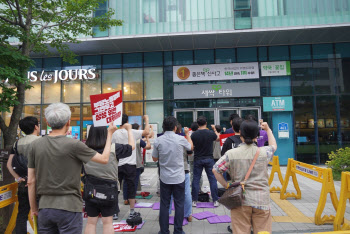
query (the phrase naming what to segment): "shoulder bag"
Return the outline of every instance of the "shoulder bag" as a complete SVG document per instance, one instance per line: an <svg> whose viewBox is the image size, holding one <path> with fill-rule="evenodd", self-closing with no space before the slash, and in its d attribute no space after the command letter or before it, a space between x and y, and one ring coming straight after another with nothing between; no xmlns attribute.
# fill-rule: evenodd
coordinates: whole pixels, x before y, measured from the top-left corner
<svg viewBox="0 0 350 234"><path fill-rule="evenodd" d="M20 177L25 178L26 178L28 173L28 169L27 165L28 163L28 159L24 156L23 155L18 153L18 148L17 150L18 144L18 140L15 144L15 149L14 147L15 153L15 154L12 160L12 164L11 165L13 169Z"/></svg>
<svg viewBox="0 0 350 234"><path fill-rule="evenodd" d="M84 201L88 201L94 204L101 206L113 206L118 200L117 201L118 191L118 185L116 181L105 179L99 178L95 176L88 174L87 175L83 165L83 169L84 175L82 178L82 182L84 183L83 192L83 199Z"/></svg>
<svg viewBox="0 0 350 234"><path fill-rule="evenodd" d="M223 205L228 209L230 210L243 205L244 195L244 186L251 173L260 152L260 148L258 148L254 158L246 175L243 182L234 182L228 190L226 190L222 197L218 200L219 203Z"/></svg>

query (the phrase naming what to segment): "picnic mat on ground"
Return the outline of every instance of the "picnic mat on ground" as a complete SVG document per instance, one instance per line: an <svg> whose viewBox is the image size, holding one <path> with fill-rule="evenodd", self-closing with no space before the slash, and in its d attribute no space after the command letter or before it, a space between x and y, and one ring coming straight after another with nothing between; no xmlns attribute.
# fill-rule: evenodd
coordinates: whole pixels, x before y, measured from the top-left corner
<svg viewBox="0 0 350 234"><path fill-rule="evenodd" d="M231 223L231 218L229 216L225 215L221 216L215 216L207 218L207 219L210 224L225 223Z"/></svg>
<svg viewBox="0 0 350 234"><path fill-rule="evenodd" d="M150 208L155 204L151 203L136 203L135 206L135 208Z"/></svg>
<svg viewBox="0 0 350 234"><path fill-rule="evenodd" d="M217 216L217 215L211 212L207 211L203 212L202 212L194 214L192 216L197 219L200 220L215 216Z"/></svg>
<svg viewBox="0 0 350 234"><path fill-rule="evenodd" d="M156 204L155 202L152 208L154 210L159 210L160 208L160 202L156 202ZM174 203L172 203L172 210L174 210Z"/></svg>
<svg viewBox="0 0 350 234"><path fill-rule="evenodd" d="M142 222L142 223L136 226L136 229L141 229L145 223L145 221ZM124 224L125 223L126 225L126 220L121 220L120 223Z"/></svg>
<svg viewBox="0 0 350 234"><path fill-rule="evenodd" d="M139 195L135 196L135 199L150 199L154 196L153 195L149 195L145 197L141 196L142 195Z"/></svg>
<svg viewBox="0 0 350 234"><path fill-rule="evenodd" d="M217 208L215 207L213 202L200 202L202 203L197 203L196 206L198 208Z"/></svg>

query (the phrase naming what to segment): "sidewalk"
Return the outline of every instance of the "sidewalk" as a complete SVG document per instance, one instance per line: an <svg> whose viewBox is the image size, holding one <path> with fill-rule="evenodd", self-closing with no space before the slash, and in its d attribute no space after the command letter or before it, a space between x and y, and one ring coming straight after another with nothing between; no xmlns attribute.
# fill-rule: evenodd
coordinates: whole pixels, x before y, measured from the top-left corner
<svg viewBox="0 0 350 234"><path fill-rule="evenodd" d="M271 210L273 218L272 228L274 233L304 233L328 231L333 231L333 225L329 224L318 226L313 223L313 218L316 210L321 189L321 184L301 176L297 175L297 177L302 194L301 200L289 199L283 202L279 198L279 193L271 194ZM186 234L209 233L228 233L227 228L228 224L210 224L206 219L202 220L197 220L193 217L193 221L183 227ZM139 200L139 202L148 202L152 203L159 202L159 198L156 194L157 178L157 168L146 168L141 177L142 191L148 191L154 196L149 200ZM136 211L140 212L145 223L141 229L133 233L158 233L159 229L159 225L158 220L159 210L154 210L151 208L137 208ZM212 209L208 208L193 208L192 213L196 213L205 211L209 211L218 215L226 215L230 216L230 212L222 205L217 208ZM122 198L122 194L119 194L119 206L121 211L119 215L119 219L114 222L119 222L123 219L126 219L129 213L129 206L124 206ZM328 195L326 206L323 214L332 215L336 215L330 199ZM203 170L203 187L209 186L209 182ZM335 181L335 187L339 199L340 181ZM102 223L100 219L97 228L97 233L102 234ZM291 179L288 188L288 192L295 192ZM345 218L350 219L350 208L346 210ZM276 174L273 186L280 186ZM283 178L287 167L281 167ZM170 225L170 232L173 233L173 225ZM87 221L84 218L84 227ZM175 214L173 210L172 216Z"/></svg>

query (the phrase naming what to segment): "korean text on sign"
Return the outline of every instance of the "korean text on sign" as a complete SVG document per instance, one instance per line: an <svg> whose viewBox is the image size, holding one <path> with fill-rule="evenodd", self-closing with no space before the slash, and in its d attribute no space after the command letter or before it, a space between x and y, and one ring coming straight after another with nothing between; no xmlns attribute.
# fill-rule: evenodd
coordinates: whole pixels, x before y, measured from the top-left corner
<svg viewBox="0 0 350 234"><path fill-rule="evenodd" d="M121 91L117 91L117 92L95 95L91 95L90 98L93 118L94 126L98 127L99 126L106 126L110 123L114 121L115 125L121 125L122 115L122 95Z"/></svg>

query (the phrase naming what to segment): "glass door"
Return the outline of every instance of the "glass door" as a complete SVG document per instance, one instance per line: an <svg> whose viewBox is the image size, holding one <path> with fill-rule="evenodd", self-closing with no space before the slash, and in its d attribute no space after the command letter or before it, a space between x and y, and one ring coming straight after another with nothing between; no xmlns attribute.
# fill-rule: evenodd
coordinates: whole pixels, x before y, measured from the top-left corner
<svg viewBox="0 0 350 234"><path fill-rule="evenodd" d="M258 108L248 108L244 109L240 109L240 117L244 119L249 115L253 115L256 119L258 123L259 122L260 114L260 109Z"/></svg>
<svg viewBox="0 0 350 234"><path fill-rule="evenodd" d="M233 114L238 114L238 109L218 109L218 122L222 129L224 128L228 129L232 127L230 123L230 115Z"/></svg>
<svg viewBox="0 0 350 234"><path fill-rule="evenodd" d="M180 124L183 126L181 127L190 127L195 118L194 117L194 111L192 110L176 110L175 112L175 116Z"/></svg>
<svg viewBox="0 0 350 234"><path fill-rule="evenodd" d="M215 124L216 124L215 117L215 109L210 109L206 110L196 110L196 118L200 117L201 116L205 116L207 120L207 127L211 130L210 125Z"/></svg>

